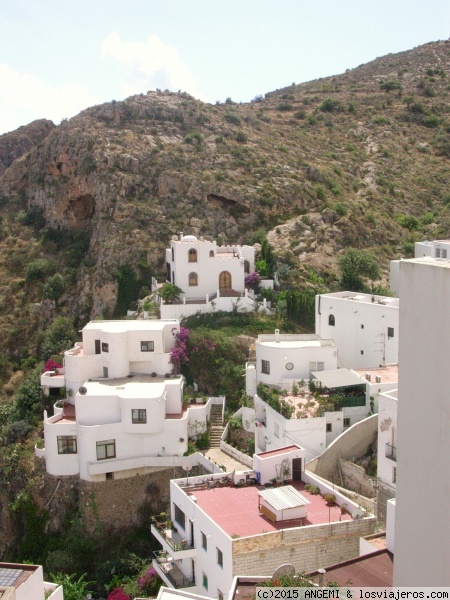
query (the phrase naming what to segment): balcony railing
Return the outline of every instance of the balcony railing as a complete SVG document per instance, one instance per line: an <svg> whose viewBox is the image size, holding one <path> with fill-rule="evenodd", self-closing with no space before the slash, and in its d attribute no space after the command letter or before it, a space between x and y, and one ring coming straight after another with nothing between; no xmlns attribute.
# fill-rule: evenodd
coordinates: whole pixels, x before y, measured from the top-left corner
<svg viewBox="0 0 450 600"><path fill-rule="evenodd" d="M174 589L180 589L195 586L195 580L191 578L186 577L179 567L174 563L172 557L168 556L165 552L157 551L153 553L154 557L153 562L153 566L162 578L162 579L167 581Z"/></svg>
<svg viewBox="0 0 450 600"><path fill-rule="evenodd" d="M397 452L396 446L386 443L385 452L385 456L390 459L394 461L398 460L397 459Z"/></svg>
<svg viewBox="0 0 450 600"><path fill-rule="evenodd" d="M158 515L152 517L152 531L158 539L159 536L166 542L173 552L179 552L194 549L194 545L180 535L170 520L165 520Z"/></svg>

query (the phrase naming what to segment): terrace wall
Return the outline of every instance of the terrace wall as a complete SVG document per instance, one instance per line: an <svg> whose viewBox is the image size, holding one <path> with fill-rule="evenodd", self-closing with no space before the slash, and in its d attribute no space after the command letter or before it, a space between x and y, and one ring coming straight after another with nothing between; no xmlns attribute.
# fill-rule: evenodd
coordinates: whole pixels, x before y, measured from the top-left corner
<svg viewBox="0 0 450 600"><path fill-rule="evenodd" d="M375 523L375 517L369 517L345 522L308 526L245 538L233 540L233 575L242 574L265 575L272 573L282 564L293 564L297 572L310 571L354 557L359 555L359 538L371 534Z"/></svg>

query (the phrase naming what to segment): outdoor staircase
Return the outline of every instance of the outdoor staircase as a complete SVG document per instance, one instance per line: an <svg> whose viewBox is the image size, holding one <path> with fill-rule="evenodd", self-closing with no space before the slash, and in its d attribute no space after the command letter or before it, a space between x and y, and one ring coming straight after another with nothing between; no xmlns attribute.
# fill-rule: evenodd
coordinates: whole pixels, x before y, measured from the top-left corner
<svg viewBox="0 0 450 600"><path fill-rule="evenodd" d="M210 448L220 448L220 442L224 429L222 421L222 405L212 405L211 409L210 420L211 425L210 430Z"/></svg>

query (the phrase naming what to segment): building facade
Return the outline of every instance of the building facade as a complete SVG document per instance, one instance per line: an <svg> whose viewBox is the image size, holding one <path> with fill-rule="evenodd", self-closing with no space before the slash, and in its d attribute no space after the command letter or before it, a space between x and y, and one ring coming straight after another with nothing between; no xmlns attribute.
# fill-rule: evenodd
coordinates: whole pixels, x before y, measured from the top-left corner
<svg viewBox="0 0 450 600"><path fill-rule="evenodd" d="M365 369L398 362L398 347L399 299L395 298L346 291L327 294L320 294L316 296L315 316L315 333L324 339L333 339L338 349L338 367L344 367L350 369Z"/></svg>
<svg viewBox="0 0 450 600"><path fill-rule="evenodd" d="M40 380L44 388L67 386L68 394L66 401L56 403L54 416L44 415L45 449L37 453L45 458L47 471L53 475L78 475L85 480L100 481L110 478L124 477L147 472L153 468L179 466L188 445L188 437L200 433L206 429L211 403L187 408L183 407L183 377L171 375L170 352L179 329L178 321L95 321L88 324L82 331L83 341L64 353L64 372L59 374L45 373Z"/></svg>

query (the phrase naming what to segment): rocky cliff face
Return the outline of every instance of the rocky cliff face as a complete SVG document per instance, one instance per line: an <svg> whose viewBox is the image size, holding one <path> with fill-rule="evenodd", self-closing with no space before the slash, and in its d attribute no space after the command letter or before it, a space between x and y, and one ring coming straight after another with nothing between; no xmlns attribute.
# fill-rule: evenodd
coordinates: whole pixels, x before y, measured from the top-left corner
<svg viewBox="0 0 450 600"><path fill-rule="evenodd" d="M382 264L410 248L415 238L448 235L448 183L450 147L449 95L450 43L438 42L395 55L389 55L335 77L327 78L273 92L248 104L206 105L185 94L152 92L91 108L56 127L42 120L0 138L0 191L4 219L3 254L27 254L12 274L6 272L8 298L15 304L11 290L17 287L21 303L40 298L26 286L26 262L39 256L61 262L58 245L40 243L44 231L82 232L88 240L87 251L74 266L62 263L59 269L71 276L61 303L84 320L114 308L117 294L116 268L127 263L138 272L164 273L164 249L171 236L179 231L243 243L251 232L262 226L282 258L305 274L304 265L332 273L337 255L344 246L377 247ZM413 216L408 226L398 215ZM26 216L16 218L21 209Z"/></svg>

